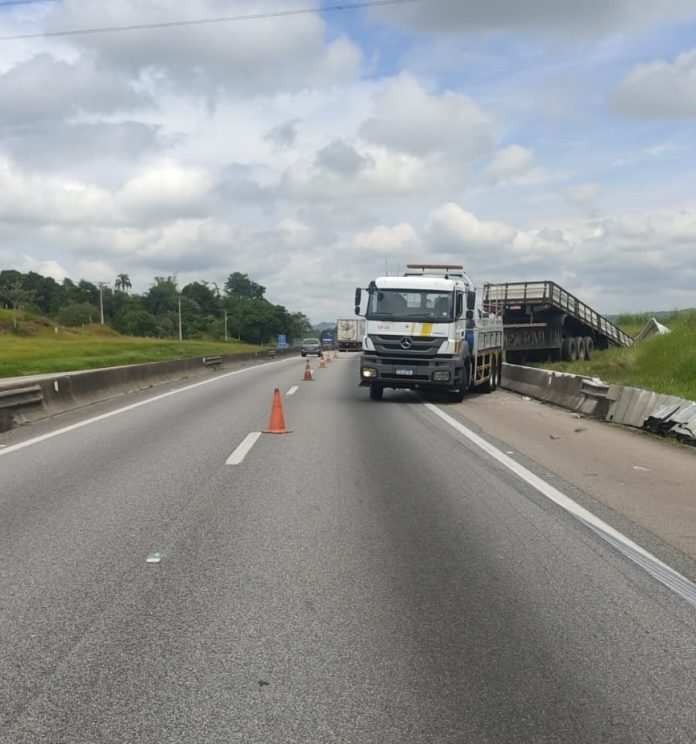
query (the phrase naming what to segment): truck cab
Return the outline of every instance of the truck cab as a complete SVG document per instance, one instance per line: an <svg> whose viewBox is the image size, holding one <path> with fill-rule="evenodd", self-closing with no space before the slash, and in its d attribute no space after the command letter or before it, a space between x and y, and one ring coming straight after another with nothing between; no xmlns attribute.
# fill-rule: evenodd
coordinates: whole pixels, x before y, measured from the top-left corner
<svg viewBox="0 0 696 744"><path fill-rule="evenodd" d="M367 286L366 327L360 369L360 384L369 387L371 399L381 399L385 388L445 391L451 400L459 401L470 387L495 388L498 383L502 353L502 321L483 312L477 300L476 290L460 265L410 264L402 277L378 277ZM356 291L356 314L360 311L363 290Z"/></svg>

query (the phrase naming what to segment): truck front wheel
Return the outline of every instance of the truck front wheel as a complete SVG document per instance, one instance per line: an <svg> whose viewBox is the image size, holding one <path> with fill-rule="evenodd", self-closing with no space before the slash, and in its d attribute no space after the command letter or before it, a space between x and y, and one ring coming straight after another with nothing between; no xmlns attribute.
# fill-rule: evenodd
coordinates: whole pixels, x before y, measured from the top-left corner
<svg viewBox="0 0 696 744"><path fill-rule="evenodd" d="M471 387L471 369L470 362L467 360L462 368L460 386L447 392L447 397L450 402L462 402L468 389Z"/></svg>
<svg viewBox="0 0 696 744"><path fill-rule="evenodd" d="M369 386L369 396L371 400L383 400L383 388L381 384L377 383L371 383Z"/></svg>

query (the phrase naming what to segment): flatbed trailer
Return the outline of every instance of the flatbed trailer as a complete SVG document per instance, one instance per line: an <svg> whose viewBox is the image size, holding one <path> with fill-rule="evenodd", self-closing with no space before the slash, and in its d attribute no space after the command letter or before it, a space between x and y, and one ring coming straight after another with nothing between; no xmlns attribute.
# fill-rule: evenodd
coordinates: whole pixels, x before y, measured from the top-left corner
<svg viewBox="0 0 696 744"><path fill-rule="evenodd" d="M634 340L609 320L553 281L529 281L525 282L493 283L484 285L483 304L486 311L503 318L506 355L507 362L522 363L529 361L549 361L560 360L573 361L580 359L591 358L594 349L605 349L611 346L631 346Z"/></svg>

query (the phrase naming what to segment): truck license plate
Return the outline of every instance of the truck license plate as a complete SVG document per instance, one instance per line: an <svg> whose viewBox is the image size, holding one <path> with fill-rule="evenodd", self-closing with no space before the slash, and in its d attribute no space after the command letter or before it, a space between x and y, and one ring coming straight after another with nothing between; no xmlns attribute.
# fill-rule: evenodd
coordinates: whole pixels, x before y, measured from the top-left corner
<svg viewBox="0 0 696 744"><path fill-rule="evenodd" d="M413 375L413 370L411 369L397 368L395 371L397 375L402 375L409 376Z"/></svg>

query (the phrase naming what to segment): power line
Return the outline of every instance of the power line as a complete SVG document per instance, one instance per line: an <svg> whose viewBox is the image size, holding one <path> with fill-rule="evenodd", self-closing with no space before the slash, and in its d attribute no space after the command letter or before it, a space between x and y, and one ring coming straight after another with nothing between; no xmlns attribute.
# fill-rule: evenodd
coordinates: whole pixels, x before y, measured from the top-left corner
<svg viewBox="0 0 696 744"><path fill-rule="evenodd" d="M0 3L0 7L25 5L42 3L53 2L57 2L57 0L4 0Z"/></svg>
<svg viewBox="0 0 696 744"><path fill-rule="evenodd" d="M420 2L420 0L369 0L365 2L352 2L320 8L307 8L283 11L266 12L247 15L229 16L224 17L131 25L126 26L98 27L28 34L0 37L0 42L6 41L94 34L177 27L273 18L349 10L362 8Z"/></svg>

